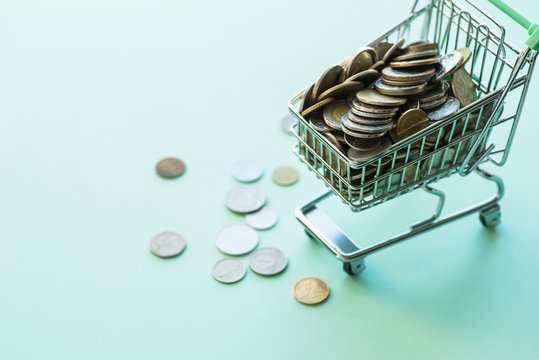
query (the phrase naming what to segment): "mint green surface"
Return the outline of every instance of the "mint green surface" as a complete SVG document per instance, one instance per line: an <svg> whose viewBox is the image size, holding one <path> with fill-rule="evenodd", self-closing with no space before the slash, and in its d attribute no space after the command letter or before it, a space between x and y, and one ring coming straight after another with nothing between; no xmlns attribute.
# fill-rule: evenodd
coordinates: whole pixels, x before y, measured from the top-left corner
<svg viewBox="0 0 539 360"><path fill-rule="evenodd" d="M495 232L484 229L474 215L367 258L367 269L358 279L348 276L325 248L307 238L293 214L295 207L324 188L290 153L294 140L279 129L288 99L320 73L398 22L409 11L410 2L227 1L223 2L116 0L70 1L4 1L0 13L1 64L0 107L0 359L524 359L538 358L539 257L536 146L539 127L533 108L539 93L535 74L507 166L490 169L503 176L508 190L501 203L502 223ZM251 272L235 285L222 285L211 278L212 265L224 256L214 247L215 234L226 225L245 222L242 217L229 212L222 203L227 191L237 184L230 175L233 163L244 158L258 159L267 171L258 184L268 192L269 204L282 216L276 228L260 233L260 246L276 246L289 254L289 268L279 276L266 279ZM410 223L428 216L435 201L420 191L368 212L354 215L334 197L323 206L359 244L369 244L405 230ZM439 184L448 191L448 207L454 209L489 195L495 188L471 176L465 179L456 176ZM291 292L297 280L311 276L323 278L331 287L331 296L322 306L308 307L295 302ZM179 231L189 242L182 256L164 261L149 253L149 238L163 230ZM188 164L186 174L170 182L155 176L154 165L166 156L178 156ZM300 181L290 188L279 187L271 181L271 171L281 165L292 165L300 171ZM521 28L508 20L507 33L519 47L526 39ZM525 14L537 13L538 4L521 0L510 4ZM505 22L503 15L487 3L494 16Z"/></svg>

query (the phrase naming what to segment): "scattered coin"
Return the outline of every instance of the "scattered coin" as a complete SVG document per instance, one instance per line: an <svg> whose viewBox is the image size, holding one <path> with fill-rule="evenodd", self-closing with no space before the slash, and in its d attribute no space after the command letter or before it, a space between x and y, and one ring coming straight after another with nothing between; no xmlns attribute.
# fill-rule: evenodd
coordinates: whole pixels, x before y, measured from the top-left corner
<svg viewBox="0 0 539 360"><path fill-rule="evenodd" d="M265 230L273 227L278 221L278 215L276 211L266 206L261 209L253 213L245 215L245 219L248 225L253 228L259 230Z"/></svg>
<svg viewBox="0 0 539 360"><path fill-rule="evenodd" d="M288 260L286 255L280 250L275 248L268 247L266 248L261 248L254 251L249 257L249 265L251 269L256 273L260 275L269 276L278 274L282 272L287 266Z"/></svg>
<svg viewBox="0 0 539 360"><path fill-rule="evenodd" d="M184 249L186 245L186 241L180 234L173 232L163 232L156 235L151 239L150 248L151 252L158 256L163 258L167 258L179 255Z"/></svg>
<svg viewBox="0 0 539 360"><path fill-rule="evenodd" d="M240 261L236 259L230 258L226 258L219 261L214 265L212 273L213 277L217 280L223 283L234 283L244 278L246 274L246 266Z"/></svg>
<svg viewBox="0 0 539 360"><path fill-rule="evenodd" d="M293 124L296 124L296 118L292 115L288 115L284 117L283 117L281 121L281 127L282 131L288 134L291 134L291 128Z"/></svg>
<svg viewBox="0 0 539 360"><path fill-rule="evenodd" d="M228 192L225 201L226 206L232 211L239 213L248 213L256 211L266 204L266 194L262 189L255 185L239 185Z"/></svg>
<svg viewBox="0 0 539 360"><path fill-rule="evenodd" d="M299 177L299 173L293 168L289 166L283 166L274 170L273 175L273 179L276 184L283 186L288 186L293 184L297 181Z"/></svg>
<svg viewBox="0 0 539 360"><path fill-rule="evenodd" d="M185 165L183 161L179 159L175 158L167 158L160 161L159 162L156 167L156 170L159 176L170 179L180 177L185 171Z"/></svg>
<svg viewBox="0 0 539 360"><path fill-rule="evenodd" d="M329 295L329 287L326 282L320 279L316 278L306 278L297 282L294 287L294 296L297 301L304 304L309 305L319 304L327 299Z"/></svg>
<svg viewBox="0 0 539 360"><path fill-rule="evenodd" d="M325 107L323 113L323 117L326 124L330 127L337 130L341 130L341 125L342 117L348 112L350 108L348 105L346 100L340 100L332 103Z"/></svg>
<svg viewBox="0 0 539 360"><path fill-rule="evenodd" d="M256 231L247 225L232 225L222 229L217 235L216 244L217 248L222 252L229 255L242 255L250 252L258 245L258 235Z"/></svg>
<svg viewBox="0 0 539 360"><path fill-rule="evenodd" d="M472 103L478 99L476 92L475 84L473 82L472 78L465 69L461 66L453 75L451 81L451 88L454 95L459 101L461 106L464 107Z"/></svg>
<svg viewBox="0 0 539 360"><path fill-rule="evenodd" d="M261 178L264 172L262 165L257 162L253 160L243 160L236 163L233 168L233 175L236 180L243 182L253 182Z"/></svg>

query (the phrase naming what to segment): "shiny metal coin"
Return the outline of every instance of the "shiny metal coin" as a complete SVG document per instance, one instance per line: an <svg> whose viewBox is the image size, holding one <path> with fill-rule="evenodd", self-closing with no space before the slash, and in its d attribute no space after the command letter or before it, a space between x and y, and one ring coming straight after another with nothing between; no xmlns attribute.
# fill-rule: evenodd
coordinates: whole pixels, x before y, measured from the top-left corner
<svg viewBox="0 0 539 360"><path fill-rule="evenodd" d="M274 226L278 221L278 216L277 212L272 209L266 206L256 212L246 215L245 219L248 225L255 229L260 230L265 230L270 228Z"/></svg>
<svg viewBox="0 0 539 360"><path fill-rule="evenodd" d="M218 281L225 283L234 283L244 278L246 274L246 266L240 261L236 259L231 258L227 258L219 261L214 265L212 273L213 277Z"/></svg>
<svg viewBox="0 0 539 360"><path fill-rule="evenodd" d="M392 48L394 44L393 43L385 42L386 43L381 43L377 45L374 46L375 52L376 50L377 55L380 60L384 58L385 54Z"/></svg>
<svg viewBox="0 0 539 360"><path fill-rule="evenodd" d="M366 70L373 64L378 61L377 55L374 49L367 47L363 47L357 52L351 56L343 63L344 77L340 79L346 79L353 75L357 74L359 72Z"/></svg>
<svg viewBox="0 0 539 360"><path fill-rule="evenodd" d="M405 86L418 85L426 82L427 81L422 79L418 80L402 81L398 81L387 79L383 77L381 77L382 82L385 84L392 86Z"/></svg>
<svg viewBox="0 0 539 360"><path fill-rule="evenodd" d="M182 175L185 171L185 165L183 161L179 159L175 158L167 158L160 161L159 162L156 167L156 171L159 176L169 179L176 178Z"/></svg>
<svg viewBox="0 0 539 360"><path fill-rule="evenodd" d="M222 229L217 235L216 242L217 248L222 252L229 255L241 255L251 252L258 244L258 235L256 231L247 225L232 225Z"/></svg>
<svg viewBox="0 0 539 360"><path fill-rule="evenodd" d="M269 276L275 275L281 273L287 267L288 261L287 257L281 250L274 248L269 247L258 249L252 253L249 257L249 267L256 273L260 275Z"/></svg>
<svg viewBox="0 0 539 360"><path fill-rule="evenodd" d="M328 127L323 118L322 114L319 112L315 112L310 116L309 121L313 128L315 128L317 131L322 133L327 132L332 130L332 128Z"/></svg>
<svg viewBox="0 0 539 360"><path fill-rule="evenodd" d="M330 127L337 130L341 130L341 125L342 117L351 109L348 105L346 100L340 100L332 103L325 107L323 113L323 117L326 124Z"/></svg>
<svg viewBox="0 0 539 360"><path fill-rule="evenodd" d="M346 81L335 86L325 91L319 96L318 101L322 101L328 98L337 98L342 97L348 94L348 93L357 91L366 87L362 82L358 81Z"/></svg>
<svg viewBox="0 0 539 360"><path fill-rule="evenodd" d="M464 68L460 67L453 75L451 81L451 87L453 94L459 101L462 107L464 107L472 103L478 99L475 85L472 78Z"/></svg>
<svg viewBox="0 0 539 360"><path fill-rule="evenodd" d="M393 57L397 55L397 54L400 50L400 48L404 43L404 39L400 39L397 43L393 44L393 46L386 51L388 52L386 52L381 60L385 63L387 64Z"/></svg>
<svg viewBox="0 0 539 360"><path fill-rule="evenodd" d="M430 50L437 50L438 48L438 43L418 42L416 42L408 45L402 49L402 54L413 52L420 52Z"/></svg>
<svg viewBox="0 0 539 360"><path fill-rule="evenodd" d="M378 72L382 71L383 68L387 66L385 62L380 60L380 61L377 62L370 67L369 68L368 70L374 70Z"/></svg>
<svg viewBox="0 0 539 360"><path fill-rule="evenodd" d="M421 103L421 109L426 110L432 109L441 105L447 100L448 96L449 95L444 95L443 97L433 100L429 102L425 102Z"/></svg>
<svg viewBox="0 0 539 360"><path fill-rule="evenodd" d="M463 67L471 57L472 53L470 49L466 47L462 48L460 48L455 50L455 51L460 53L463 57L463 59L460 65L460 67Z"/></svg>
<svg viewBox="0 0 539 360"><path fill-rule="evenodd" d="M417 98L420 103L425 103L433 101L443 97L446 95L449 88L449 86L448 82L444 81L443 80L440 84L433 89L429 91L427 91L422 94Z"/></svg>
<svg viewBox="0 0 539 360"><path fill-rule="evenodd" d="M358 112L356 110L352 110L352 112L347 113L348 119L353 122L364 125L376 126L381 125L385 125L393 122L393 117L384 114L380 114L364 113L369 116L363 116ZM383 115L382 117L376 118L371 117L371 115L379 115L377 116Z"/></svg>
<svg viewBox="0 0 539 360"><path fill-rule="evenodd" d="M304 110L305 110L314 104L314 102L312 99L312 94L315 83L313 81L304 91L302 97L299 108L299 112L300 114L304 112Z"/></svg>
<svg viewBox="0 0 539 360"><path fill-rule="evenodd" d="M351 147L348 151L347 154L350 159L357 162L364 162L375 158L387 152L391 146L391 141L386 137L382 137L379 145L375 148L368 151L355 149Z"/></svg>
<svg viewBox="0 0 539 360"><path fill-rule="evenodd" d="M272 177L275 183L282 186L288 186L296 183L299 177L299 173L293 167L287 166L282 166L274 170Z"/></svg>
<svg viewBox="0 0 539 360"><path fill-rule="evenodd" d="M423 110L419 109L411 109L404 112L399 118L396 123L396 129L397 141L403 140L413 135L419 131L425 128L429 125L429 120L427 114Z"/></svg>
<svg viewBox="0 0 539 360"><path fill-rule="evenodd" d="M350 147L358 150L365 151L371 150L375 148L380 144L381 140L381 138L360 138L349 135L345 133L344 137L346 142Z"/></svg>
<svg viewBox="0 0 539 360"><path fill-rule="evenodd" d="M256 211L263 207L267 201L266 193L262 189L255 185L239 185L228 192L225 199L225 204L231 211L244 214Z"/></svg>
<svg viewBox="0 0 539 360"><path fill-rule="evenodd" d="M353 114L360 118L366 118L375 120L376 119L391 120L392 116L396 115L394 114L396 113L378 113L366 112L353 108L355 109L352 109ZM354 120L351 116L350 118L349 116L350 120L354 121ZM359 123L361 123L360 120Z"/></svg>
<svg viewBox="0 0 539 360"><path fill-rule="evenodd" d="M406 82L407 81L417 81L421 80L426 81L434 76L435 72L435 68L432 66L426 66L428 67L400 68L385 67L382 71L382 78L389 80Z"/></svg>
<svg viewBox="0 0 539 360"><path fill-rule="evenodd" d="M427 112L428 117L430 122L440 121L449 117L456 113L460 108L460 102L453 97L449 97L444 104Z"/></svg>
<svg viewBox="0 0 539 360"><path fill-rule="evenodd" d="M374 90L370 89L362 90L356 93L356 97L359 102L371 105L377 105L382 106L393 107L401 105L406 102L406 98L395 97L382 94Z"/></svg>
<svg viewBox="0 0 539 360"><path fill-rule="evenodd" d="M393 127L393 123L390 119L387 123L379 124L370 124L374 122L372 119L364 118L360 124L357 120L352 122L351 117L355 116L356 120L358 117L352 114L348 114L343 117L342 124L344 127L354 132L369 133L380 133L388 131Z"/></svg>
<svg viewBox="0 0 539 360"><path fill-rule="evenodd" d="M236 180L243 182L253 182L261 178L264 172L264 169L262 165L256 161L252 160L243 160L236 163L233 168L233 175Z"/></svg>
<svg viewBox="0 0 539 360"><path fill-rule="evenodd" d="M433 81L440 81L444 78L454 73L460 66L463 60L463 55L459 52L453 51L444 55L439 58L439 62L436 66L436 74L433 79Z"/></svg>
<svg viewBox="0 0 539 360"><path fill-rule="evenodd" d="M322 280L317 278L306 278L299 281L295 284L293 292L295 299L299 302L303 304L309 305L313 305L321 303L327 299L330 292L328 284Z"/></svg>
<svg viewBox="0 0 539 360"><path fill-rule="evenodd" d="M395 96L403 96L416 95L424 92L427 86L427 82L418 85L402 86L396 86L388 85L384 83L380 79L375 82L375 89L382 94L386 95Z"/></svg>
<svg viewBox="0 0 539 360"><path fill-rule="evenodd" d="M167 258L179 255L185 249L186 243L185 239L179 234L174 232L162 232L152 237L150 244L150 249L152 253L158 256L163 258Z"/></svg>
<svg viewBox="0 0 539 360"><path fill-rule="evenodd" d="M329 133L324 133L323 136L332 144L342 153L344 154L345 153L344 149L339 140L334 134L327 132Z"/></svg>
<svg viewBox="0 0 539 360"><path fill-rule="evenodd" d="M312 93L312 99L313 103L316 102L320 95L321 94L328 89L338 84L340 79L341 74L343 70L341 65L333 65L326 69L325 71L320 77L315 84Z"/></svg>
<svg viewBox="0 0 539 360"><path fill-rule="evenodd" d="M420 67L429 65L433 65L438 63L438 57L434 57L430 58L426 58L413 60L399 61L394 61L390 63L390 66L394 68L399 68Z"/></svg>
<svg viewBox="0 0 539 360"><path fill-rule="evenodd" d="M286 115L288 116L283 117L281 121L281 127L282 131L288 134L292 134L292 133L291 129L292 125L296 124L296 120L295 116L291 115Z"/></svg>
<svg viewBox="0 0 539 360"><path fill-rule="evenodd" d="M429 50L409 52L404 53L394 58L393 61L400 61L417 59L424 58L435 57L439 54L438 53L437 49L429 49Z"/></svg>
<svg viewBox="0 0 539 360"><path fill-rule="evenodd" d="M355 131L353 131L349 129L343 124L343 131L345 135L347 135L358 138L365 139L379 138L385 135L386 133L387 132L375 133L367 133ZM343 154L345 154L344 150L343 149Z"/></svg>
<svg viewBox="0 0 539 360"><path fill-rule="evenodd" d="M358 101L354 98L352 102L352 108L355 110L372 113L379 114L386 114L389 116L387 117L394 115L399 109L399 107L388 107L374 106L366 104L363 104Z"/></svg>
<svg viewBox="0 0 539 360"><path fill-rule="evenodd" d="M359 81L360 82L366 85L368 85L374 82L380 75L381 74L377 71L372 69L368 69L360 72L346 79L345 82Z"/></svg>
<svg viewBox="0 0 539 360"><path fill-rule="evenodd" d="M300 114L305 117L317 110L322 108L326 105L330 103L336 99L331 97L330 97L320 101L306 109Z"/></svg>

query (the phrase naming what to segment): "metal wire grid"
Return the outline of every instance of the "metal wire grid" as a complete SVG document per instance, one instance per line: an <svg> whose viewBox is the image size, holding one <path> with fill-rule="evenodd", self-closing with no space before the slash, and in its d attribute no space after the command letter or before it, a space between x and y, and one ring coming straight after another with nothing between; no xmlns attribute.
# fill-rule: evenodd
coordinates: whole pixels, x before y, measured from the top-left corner
<svg viewBox="0 0 539 360"><path fill-rule="evenodd" d="M411 137L393 145L387 154L360 164L350 160L332 143L312 127L294 108L301 98L302 93L292 99L289 107L298 120L295 131L298 143L292 151L354 211L361 211L456 173L480 133L503 91L499 84L507 81L515 65L511 62L518 57L518 50L506 41L504 29L472 3L467 2L491 23L489 27L477 16L464 9L461 5L449 0L432 1L417 11L415 2L409 17L370 44L372 45L405 37L410 37L413 31L420 33L418 37L439 43L442 52L465 46L472 48L473 55L467 66L480 93L480 100L462 109L452 117L434 124ZM512 84L511 91L519 94L516 108L507 104L504 110L509 116L501 119L499 110L488 130L489 134L499 124L511 122L505 146L493 151L482 161L489 160L501 166L505 163L520 114L536 54L526 58L519 70L525 73ZM477 158L485 148L489 136L485 136L473 156ZM495 159L494 154L501 154L501 159ZM520 94L514 90L522 87Z"/></svg>

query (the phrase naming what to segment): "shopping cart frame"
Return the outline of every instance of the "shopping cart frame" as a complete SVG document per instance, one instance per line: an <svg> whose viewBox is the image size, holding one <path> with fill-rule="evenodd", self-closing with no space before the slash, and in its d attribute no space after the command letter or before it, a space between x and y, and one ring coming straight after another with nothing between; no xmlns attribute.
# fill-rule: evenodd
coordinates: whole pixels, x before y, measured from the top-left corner
<svg viewBox="0 0 539 360"><path fill-rule="evenodd" d="M344 270L351 275L357 275L363 270L365 257L416 235L477 212L483 225L492 229L500 222L500 201L504 193L503 180L479 167L489 162L499 166L505 165L513 140L539 48L537 25L531 23L498 0L488 0L528 29L532 36L524 50L520 51L506 40L504 27L471 1L465 0L467 8L453 0L430 0L420 8L415 0L409 15L402 21L369 45L374 46L391 38L399 39L411 33L411 28L421 17L420 38L439 43L442 52L464 46L472 47L473 55L468 67L480 95L477 101L461 109L449 118L433 124L410 137L393 144L388 153L362 163L352 161L334 144L321 134L298 112L297 107L303 96L303 91L290 100L289 109L298 121L290 128L298 141L293 150L300 160L324 182L328 189L298 207L295 214L309 236L321 242L344 264ZM316 205L334 193L355 212L363 211L410 192L419 188L439 198L433 216L410 226L408 231L364 248L352 241L329 216ZM496 185L497 192L488 199L441 218L446 195L430 184L457 173L464 178L473 172ZM493 131L504 126L506 134L503 146L487 145ZM506 103L509 95L516 96L516 104ZM510 114L502 118L502 112Z"/></svg>

